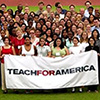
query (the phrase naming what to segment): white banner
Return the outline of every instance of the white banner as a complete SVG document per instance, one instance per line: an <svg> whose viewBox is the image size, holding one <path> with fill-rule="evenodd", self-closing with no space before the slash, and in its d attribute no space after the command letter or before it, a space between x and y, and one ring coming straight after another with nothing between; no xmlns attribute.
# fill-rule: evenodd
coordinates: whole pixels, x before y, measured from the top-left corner
<svg viewBox="0 0 100 100"><path fill-rule="evenodd" d="M5 56L5 69L6 85L8 89L53 89L62 88L73 87L90 85L94 85L99 84L98 79L98 62L97 53L94 51L90 51L88 52L82 53L78 55L70 55L63 58L58 57L56 58L38 57L25 56L27 57L20 56L16 56L10 55Z"/></svg>

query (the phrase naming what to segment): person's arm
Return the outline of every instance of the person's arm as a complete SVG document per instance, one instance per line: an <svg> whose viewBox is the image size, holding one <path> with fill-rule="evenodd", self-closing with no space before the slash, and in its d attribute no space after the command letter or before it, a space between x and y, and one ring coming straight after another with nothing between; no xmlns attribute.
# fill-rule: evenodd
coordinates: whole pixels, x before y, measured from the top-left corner
<svg viewBox="0 0 100 100"><path fill-rule="evenodd" d="M16 55L15 50L15 49L12 45L13 55Z"/></svg>
<svg viewBox="0 0 100 100"><path fill-rule="evenodd" d="M51 49L48 45L47 48L47 52L48 50L47 57L51 57Z"/></svg>
<svg viewBox="0 0 100 100"><path fill-rule="evenodd" d="M2 47L0 47L0 59L2 59L1 50L2 52Z"/></svg>
<svg viewBox="0 0 100 100"><path fill-rule="evenodd" d="M38 55L36 46L34 46L34 56L37 56Z"/></svg>
<svg viewBox="0 0 100 100"><path fill-rule="evenodd" d="M19 51L18 55L22 54L22 46L19 50Z"/></svg>
<svg viewBox="0 0 100 100"><path fill-rule="evenodd" d="M51 57L51 51L49 52L48 53L47 57Z"/></svg>
<svg viewBox="0 0 100 100"><path fill-rule="evenodd" d="M2 49L2 46L0 49L0 59L4 58L5 54L3 54L1 53Z"/></svg>
<svg viewBox="0 0 100 100"><path fill-rule="evenodd" d="M65 47L66 55L70 55L69 51L67 47Z"/></svg>

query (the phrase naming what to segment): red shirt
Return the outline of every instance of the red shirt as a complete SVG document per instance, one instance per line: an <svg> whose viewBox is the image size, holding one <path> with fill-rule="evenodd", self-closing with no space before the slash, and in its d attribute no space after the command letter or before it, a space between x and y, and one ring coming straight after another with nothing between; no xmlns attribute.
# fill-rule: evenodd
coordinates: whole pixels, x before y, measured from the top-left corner
<svg viewBox="0 0 100 100"><path fill-rule="evenodd" d="M2 55L5 54L12 54L13 56L13 52L12 47L11 45L9 49L5 49L3 45L1 53ZM1 63L4 63L4 58L2 58L1 61Z"/></svg>
<svg viewBox="0 0 100 100"><path fill-rule="evenodd" d="M11 44L13 44L16 37L10 35L9 38L11 42Z"/></svg>
<svg viewBox="0 0 100 100"><path fill-rule="evenodd" d="M20 46L24 45L24 38L20 39L20 40L16 38L15 37L13 44L14 42L14 46L15 50L17 56L20 48Z"/></svg>

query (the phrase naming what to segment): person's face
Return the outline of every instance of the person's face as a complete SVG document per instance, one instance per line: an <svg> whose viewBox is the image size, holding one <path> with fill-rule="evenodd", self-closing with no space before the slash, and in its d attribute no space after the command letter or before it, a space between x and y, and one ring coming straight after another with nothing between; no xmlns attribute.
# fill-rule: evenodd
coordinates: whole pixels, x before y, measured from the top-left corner
<svg viewBox="0 0 100 100"><path fill-rule="evenodd" d="M59 16L57 15L54 17L58 20L59 20Z"/></svg>
<svg viewBox="0 0 100 100"><path fill-rule="evenodd" d="M92 46L94 43L94 42L93 38L90 38L89 42Z"/></svg>
<svg viewBox="0 0 100 100"><path fill-rule="evenodd" d="M80 28L77 29L77 34L80 35L82 34L83 30Z"/></svg>
<svg viewBox="0 0 100 100"><path fill-rule="evenodd" d="M86 18L84 21L85 26L86 25L90 23L89 22Z"/></svg>
<svg viewBox="0 0 100 100"><path fill-rule="evenodd" d="M4 29L7 29L7 24L5 24L3 25Z"/></svg>
<svg viewBox="0 0 100 100"><path fill-rule="evenodd" d="M39 18L38 16L35 16L34 19L35 22L38 22Z"/></svg>
<svg viewBox="0 0 100 100"><path fill-rule="evenodd" d="M22 20L20 20L19 23L21 25L25 22ZM24 24L22 27L25 26Z"/></svg>
<svg viewBox="0 0 100 100"><path fill-rule="evenodd" d="M47 6L47 11L50 12L51 11L51 7L49 6Z"/></svg>
<svg viewBox="0 0 100 100"><path fill-rule="evenodd" d="M97 26L99 25L99 21L98 20L94 20L94 25Z"/></svg>
<svg viewBox="0 0 100 100"><path fill-rule="evenodd" d="M35 35L35 34L34 30L31 30L30 33L31 37L34 37Z"/></svg>
<svg viewBox="0 0 100 100"><path fill-rule="evenodd" d="M60 32L61 31L63 30L63 26L61 24L59 27Z"/></svg>
<svg viewBox="0 0 100 100"><path fill-rule="evenodd" d="M20 37L22 36L22 33L19 29L16 33L17 36Z"/></svg>
<svg viewBox="0 0 100 100"><path fill-rule="evenodd" d="M34 22L30 20L28 23L28 26L31 27L32 27L33 23Z"/></svg>
<svg viewBox="0 0 100 100"><path fill-rule="evenodd" d="M71 12L67 12L66 16L69 18L71 17Z"/></svg>
<svg viewBox="0 0 100 100"><path fill-rule="evenodd" d="M83 15L84 15L85 10L84 9L80 9L80 14Z"/></svg>
<svg viewBox="0 0 100 100"><path fill-rule="evenodd" d="M89 8L91 6L89 2L86 3L86 8Z"/></svg>
<svg viewBox="0 0 100 100"><path fill-rule="evenodd" d="M4 38L5 36L5 32L3 31L1 31L1 37Z"/></svg>
<svg viewBox="0 0 100 100"><path fill-rule="evenodd" d="M71 6L70 9L70 11L75 11L75 10L74 6Z"/></svg>
<svg viewBox="0 0 100 100"><path fill-rule="evenodd" d="M45 25L44 24L43 20L40 20L41 25Z"/></svg>
<svg viewBox="0 0 100 100"><path fill-rule="evenodd" d="M38 37L39 39L41 32L38 30L37 29L35 34L37 38Z"/></svg>
<svg viewBox="0 0 100 100"><path fill-rule="evenodd" d="M55 33L59 34L60 32L59 28L56 28L55 31Z"/></svg>
<svg viewBox="0 0 100 100"><path fill-rule="evenodd" d="M75 25L72 26L72 31L75 32L76 32L76 28L77 29Z"/></svg>
<svg viewBox="0 0 100 100"><path fill-rule="evenodd" d="M16 33L16 29L12 29L12 33L15 37Z"/></svg>
<svg viewBox="0 0 100 100"><path fill-rule="evenodd" d="M1 7L2 12L3 11L7 10L6 9L6 8L3 4Z"/></svg>
<svg viewBox="0 0 100 100"><path fill-rule="evenodd" d="M15 19L18 23L20 21L20 17L16 15Z"/></svg>
<svg viewBox="0 0 100 100"><path fill-rule="evenodd" d="M82 28L81 29L84 27L82 23L79 23L78 28Z"/></svg>
<svg viewBox="0 0 100 100"><path fill-rule="evenodd" d="M51 35L51 30L49 30L45 33L49 36Z"/></svg>
<svg viewBox="0 0 100 100"><path fill-rule="evenodd" d="M37 23L37 28L41 28L41 24L39 23Z"/></svg>
<svg viewBox="0 0 100 100"><path fill-rule="evenodd" d="M34 18L35 14L32 12L29 14L32 15Z"/></svg>
<svg viewBox="0 0 100 100"><path fill-rule="evenodd" d="M9 41L7 37L4 42L6 46L7 45L9 44Z"/></svg>
<svg viewBox="0 0 100 100"><path fill-rule="evenodd" d="M66 37L67 36L67 32L65 30L63 33L63 37Z"/></svg>
<svg viewBox="0 0 100 100"><path fill-rule="evenodd" d="M88 10L90 15L91 13L92 15L93 9L89 8L91 9Z"/></svg>
<svg viewBox="0 0 100 100"><path fill-rule="evenodd" d="M45 32L47 28L44 24L42 28L43 32Z"/></svg>
<svg viewBox="0 0 100 100"><path fill-rule="evenodd" d="M51 27L51 23L50 22L46 22L46 25L50 28Z"/></svg>
<svg viewBox="0 0 100 100"><path fill-rule="evenodd" d="M30 40L28 37L25 39L25 44L28 45L29 45L31 41Z"/></svg>
<svg viewBox="0 0 100 100"><path fill-rule="evenodd" d="M23 7L22 5L19 5L18 10L22 11Z"/></svg>
<svg viewBox="0 0 100 100"><path fill-rule="evenodd" d="M73 42L74 44L78 44L78 40L75 38L74 37Z"/></svg>
<svg viewBox="0 0 100 100"><path fill-rule="evenodd" d="M61 19L60 24L64 26L65 22L66 21L62 20Z"/></svg>
<svg viewBox="0 0 100 100"><path fill-rule="evenodd" d="M44 5L42 4L40 4L39 7L40 10L43 9Z"/></svg>
<svg viewBox="0 0 100 100"><path fill-rule="evenodd" d="M8 21L10 21L12 19L11 16L8 15L7 20Z"/></svg>
<svg viewBox="0 0 100 100"><path fill-rule="evenodd" d="M93 34L94 38L97 38L98 33L96 32L98 31L94 31Z"/></svg>
<svg viewBox="0 0 100 100"><path fill-rule="evenodd" d="M61 8L57 8L58 13L61 13L62 9Z"/></svg>
<svg viewBox="0 0 100 100"><path fill-rule="evenodd" d="M84 32L82 35L82 38L85 39L87 38L87 33Z"/></svg>
<svg viewBox="0 0 100 100"><path fill-rule="evenodd" d="M24 25L23 24L21 28L24 32L26 26Z"/></svg>
<svg viewBox="0 0 100 100"><path fill-rule="evenodd" d="M54 23L52 26L53 31L56 27L56 24Z"/></svg>
<svg viewBox="0 0 100 100"><path fill-rule="evenodd" d="M57 35L53 35L53 40L56 40L57 39Z"/></svg>
<svg viewBox="0 0 100 100"><path fill-rule="evenodd" d="M86 30L89 31L91 30L91 26L89 25L87 25Z"/></svg>
<svg viewBox="0 0 100 100"><path fill-rule="evenodd" d="M56 45L59 46L61 45L61 40L59 39L56 40Z"/></svg>
<svg viewBox="0 0 100 100"><path fill-rule="evenodd" d="M5 17L3 15L1 18L1 22L4 22L5 21Z"/></svg>
<svg viewBox="0 0 100 100"><path fill-rule="evenodd" d="M25 7L25 12L28 13L29 13L30 9L29 11L29 7Z"/></svg>
<svg viewBox="0 0 100 100"><path fill-rule="evenodd" d="M5 14L4 12L4 16L7 18L9 14L7 11Z"/></svg>
<svg viewBox="0 0 100 100"><path fill-rule="evenodd" d="M68 37L70 40L73 36L71 32L68 32Z"/></svg>
<svg viewBox="0 0 100 100"><path fill-rule="evenodd" d="M27 19L28 18L28 14L24 14L24 19Z"/></svg>
<svg viewBox="0 0 100 100"><path fill-rule="evenodd" d="M90 21L93 21L94 19L93 15L90 16Z"/></svg>
<svg viewBox="0 0 100 100"><path fill-rule="evenodd" d="M9 24L12 25L14 24L14 21L12 20L10 20Z"/></svg>
<svg viewBox="0 0 100 100"><path fill-rule="evenodd" d="M40 40L40 44L42 47L45 43L45 40L43 39Z"/></svg>
<svg viewBox="0 0 100 100"><path fill-rule="evenodd" d="M67 21L67 25L70 26L71 26L71 21Z"/></svg>

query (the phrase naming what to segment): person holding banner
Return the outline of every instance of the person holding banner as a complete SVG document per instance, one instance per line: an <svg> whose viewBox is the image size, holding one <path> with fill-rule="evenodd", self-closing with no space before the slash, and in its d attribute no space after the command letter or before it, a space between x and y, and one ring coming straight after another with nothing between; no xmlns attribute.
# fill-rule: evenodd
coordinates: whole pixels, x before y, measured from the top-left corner
<svg viewBox="0 0 100 100"><path fill-rule="evenodd" d="M83 47L79 46L79 39L76 37L73 38L73 44L75 44L71 47L69 49L70 54L72 54L76 55L81 53L82 52L82 48ZM83 92L82 87L80 87L79 90L80 93ZM74 93L76 91L74 87L72 89L72 93Z"/></svg>
<svg viewBox="0 0 100 100"><path fill-rule="evenodd" d="M73 44L75 44L71 47L69 49L70 54L78 54L82 52L82 47L78 44L80 44L79 41L80 40L76 37L73 38Z"/></svg>
<svg viewBox="0 0 100 100"><path fill-rule="evenodd" d="M38 46L37 44L37 48L38 56L51 57L51 51L50 47L45 44L46 42L44 38L45 37L40 37L39 44Z"/></svg>
<svg viewBox="0 0 100 100"><path fill-rule="evenodd" d="M10 41L8 37L5 37L4 40L4 47L3 45L0 49L0 55L1 63L1 67L2 81L2 87L3 93L7 93L6 85L5 80L5 73L4 60L4 56L7 55L12 54L10 55L15 55L16 54L15 51L14 47L10 45Z"/></svg>
<svg viewBox="0 0 100 100"><path fill-rule="evenodd" d="M21 48L19 50L19 56L21 54L23 56L37 56L37 51L36 47L31 44L31 41L29 36L25 36L25 44L21 46Z"/></svg>
<svg viewBox="0 0 100 100"><path fill-rule="evenodd" d="M58 57L63 57L67 55L69 55L69 49L68 51L67 47L64 46L63 43L62 39L59 37L54 41L54 46L52 48L52 56L53 58Z"/></svg>
<svg viewBox="0 0 100 100"><path fill-rule="evenodd" d="M94 38L92 37L90 37L88 42L89 44L90 45L86 47L85 51L95 50L98 54L98 56L100 56L99 51L99 47L95 45L96 42ZM93 86L88 86L88 92L95 91L97 93L98 93L97 86L98 85L91 85Z"/></svg>

